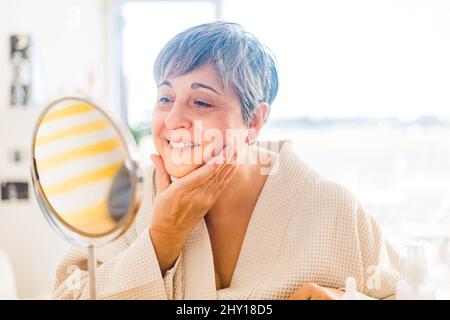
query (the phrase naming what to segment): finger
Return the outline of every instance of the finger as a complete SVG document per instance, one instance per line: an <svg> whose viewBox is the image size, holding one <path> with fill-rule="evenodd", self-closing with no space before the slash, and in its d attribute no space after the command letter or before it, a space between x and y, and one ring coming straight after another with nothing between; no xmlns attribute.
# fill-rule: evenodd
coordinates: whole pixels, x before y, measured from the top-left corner
<svg viewBox="0 0 450 320"><path fill-rule="evenodd" d="M238 167L237 160L238 155L236 151L234 151L234 153L229 156L228 157L226 164L212 176L209 180L207 184L207 188L208 187L215 184L221 184L226 176L232 171L234 167Z"/></svg>
<svg viewBox="0 0 450 320"><path fill-rule="evenodd" d="M288 298L288 300L310 300L310 297L309 293L303 290L300 289L297 291Z"/></svg>
<svg viewBox="0 0 450 320"><path fill-rule="evenodd" d="M328 289L318 285L315 283L308 283L304 285L304 286L309 293L309 299L312 300L333 300L333 298Z"/></svg>
<svg viewBox="0 0 450 320"><path fill-rule="evenodd" d="M313 293L311 297L311 300L336 300L334 297L325 290L318 290Z"/></svg>
<svg viewBox="0 0 450 320"><path fill-rule="evenodd" d="M231 146L225 149L224 148L223 154L225 155L224 159L220 159L219 161L224 160L224 163L221 164L221 168L220 168L214 173L213 174L207 182L209 183L207 184L215 183L219 180L230 171L233 166L233 165L237 165L237 151L232 148Z"/></svg>
<svg viewBox="0 0 450 320"><path fill-rule="evenodd" d="M207 164L215 163L222 164L226 163L230 163L235 153L234 147L231 145L225 145L219 153L214 157L207 161Z"/></svg>
<svg viewBox="0 0 450 320"><path fill-rule="evenodd" d="M313 283L305 283L288 299L291 300L312 300L316 290L316 285Z"/></svg>
<svg viewBox="0 0 450 320"><path fill-rule="evenodd" d="M218 190L219 192L223 191L236 174L238 170L238 166L233 164L229 170L227 170L226 174L222 176L217 185Z"/></svg>
<svg viewBox="0 0 450 320"><path fill-rule="evenodd" d="M239 167L237 163L233 162L228 164L223 168L219 174L218 174L205 185L205 194L211 194L217 193L217 197L226 187L233 178L237 172Z"/></svg>
<svg viewBox="0 0 450 320"><path fill-rule="evenodd" d="M324 288L314 283L307 283L303 285L288 299L292 300L333 300L338 299L327 289L329 288Z"/></svg>
<svg viewBox="0 0 450 320"><path fill-rule="evenodd" d="M203 185L207 182L215 177L218 173L222 171L227 164L227 162L225 161L224 152L225 147L218 155L211 159L204 165L193 171L181 179L177 179L177 185L181 186L189 190L192 190L199 187Z"/></svg>
<svg viewBox="0 0 450 320"><path fill-rule="evenodd" d="M171 182L170 176L167 172L165 168L164 163L160 155L151 154L151 158L155 166L156 176L156 187L157 193L158 193L162 192L168 188Z"/></svg>
<svg viewBox="0 0 450 320"><path fill-rule="evenodd" d="M237 171L238 166L237 164L233 162L226 165L216 174L209 180L206 184L208 188L215 186L219 187L224 182L226 178L231 172L236 171Z"/></svg>
<svg viewBox="0 0 450 320"><path fill-rule="evenodd" d="M197 188L203 184L207 181L218 171L224 166L216 163L206 164L194 170L182 178L178 179L174 182L174 186L182 188L186 190L193 190Z"/></svg>

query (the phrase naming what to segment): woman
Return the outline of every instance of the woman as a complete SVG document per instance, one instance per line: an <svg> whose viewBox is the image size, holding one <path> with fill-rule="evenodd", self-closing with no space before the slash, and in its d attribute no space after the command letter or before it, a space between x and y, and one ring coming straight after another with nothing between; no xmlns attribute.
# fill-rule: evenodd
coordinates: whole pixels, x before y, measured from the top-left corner
<svg viewBox="0 0 450 320"><path fill-rule="evenodd" d="M280 142L264 147L255 142L265 122L278 89L278 79L275 61L267 49L253 36L236 23L216 22L190 28L171 39L161 51L155 63L154 73L159 92L152 122L154 143L159 155L152 155L154 166L147 171L144 199L135 222L123 237L98 251L97 289L99 298L112 299L341 299L347 276L356 278L361 297L391 298L399 277L400 259L383 238L378 225L351 193L340 186L324 179L300 160L288 143ZM58 298L88 298L85 251L73 248L58 268L54 294ZM79 272L70 272L75 265Z"/></svg>

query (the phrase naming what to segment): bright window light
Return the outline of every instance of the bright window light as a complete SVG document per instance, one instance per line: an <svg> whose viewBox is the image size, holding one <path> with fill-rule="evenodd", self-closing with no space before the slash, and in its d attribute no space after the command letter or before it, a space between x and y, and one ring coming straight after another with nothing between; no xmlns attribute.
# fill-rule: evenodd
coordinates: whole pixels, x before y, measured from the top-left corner
<svg viewBox="0 0 450 320"><path fill-rule="evenodd" d="M375 1L345 0L284 1L276 0L221 0L221 19L239 23L256 36L275 53L279 64L280 91L272 107L270 118L260 137L262 140L291 139L299 156L325 176L344 185L357 195L382 223L394 233L415 233L413 224L450 225L450 2L434 0L379 0ZM124 5L123 13L126 23L123 35L124 55L123 65L127 87L128 114L130 125L149 120L154 101L155 91L152 74L152 65L157 53L169 38L188 27L215 20L217 1L129 1Z"/></svg>

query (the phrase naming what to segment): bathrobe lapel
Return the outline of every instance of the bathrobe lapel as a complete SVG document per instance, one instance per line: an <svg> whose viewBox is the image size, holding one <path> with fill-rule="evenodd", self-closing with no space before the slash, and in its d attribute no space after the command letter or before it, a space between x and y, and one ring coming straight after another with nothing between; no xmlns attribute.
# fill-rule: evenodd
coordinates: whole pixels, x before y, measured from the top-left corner
<svg viewBox="0 0 450 320"><path fill-rule="evenodd" d="M301 177L307 173L306 167L292 162L295 158L290 143L284 143L277 160L274 164L258 199L251 217L232 279L230 287L218 291L226 295L227 291L233 291L233 289L254 287L266 278L271 272L276 261L278 252L272 248L280 249L283 244L289 220L298 203L298 194L278 194L281 189L290 190L302 184L298 180L294 181L289 177ZM214 264L210 240L206 224L203 219L190 235L183 250L184 280L185 299L217 299L215 280ZM277 194L278 202L273 202L273 194Z"/></svg>
<svg viewBox="0 0 450 320"><path fill-rule="evenodd" d="M273 270L273 266L277 263L277 259L279 251L285 244L285 237L289 221L293 213L296 209L299 201L297 192L280 194L279 190L299 190L300 188L302 179L297 177L303 177L308 172L301 164L293 162L295 158L290 142L284 142L281 148L280 154L269 175L258 199L250 220L238 260L229 290L233 290L234 287L239 288L255 288L260 282L264 281ZM276 193L277 201L273 200ZM291 179L295 177L298 179Z"/></svg>
<svg viewBox="0 0 450 320"><path fill-rule="evenodd" d="M217 298L216 292L214 264L210 239L206 224L203 218L193 230L188 237L185 243L182 254L183 256L183 277L186 279L183 281L184 287L184 299L190 300L195 299L204 300L202 299L213 300Z"/></svg>

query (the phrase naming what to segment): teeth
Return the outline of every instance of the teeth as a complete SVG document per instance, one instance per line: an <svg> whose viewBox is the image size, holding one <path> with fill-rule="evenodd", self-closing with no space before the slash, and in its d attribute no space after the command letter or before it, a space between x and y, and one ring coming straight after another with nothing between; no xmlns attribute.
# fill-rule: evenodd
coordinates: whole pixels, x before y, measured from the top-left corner
<svg viewBox="0 0 450 320"><path fill-rule="evenodd" d="M187 142L179 142L169 141L170 145L175 148L179 148L192 147L199 146L199 144L195 144Z"/></svg>

